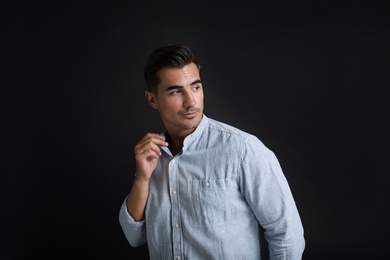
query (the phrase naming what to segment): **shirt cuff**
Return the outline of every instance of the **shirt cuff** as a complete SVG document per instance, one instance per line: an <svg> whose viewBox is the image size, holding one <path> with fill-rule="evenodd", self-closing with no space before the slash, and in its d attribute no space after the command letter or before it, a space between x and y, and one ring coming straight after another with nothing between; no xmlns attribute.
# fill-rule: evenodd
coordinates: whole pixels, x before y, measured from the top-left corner
<svg viewBox="0 0 390 260"><path fill-rule="evenodd" d="M137 221L134 220L128 212L127 209L127 197L126 197L120 209L119 219L122 226L126 226L126 227L131 229L140 230L144 228L145 224L145 220Z"/></svg>

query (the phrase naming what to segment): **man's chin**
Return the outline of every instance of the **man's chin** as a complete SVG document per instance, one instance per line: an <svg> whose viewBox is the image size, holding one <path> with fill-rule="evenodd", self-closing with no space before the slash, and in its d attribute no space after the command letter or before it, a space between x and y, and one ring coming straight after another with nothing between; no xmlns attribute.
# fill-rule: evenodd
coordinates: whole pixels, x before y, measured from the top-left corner
<svg viewBox="0 0 390 260"><path fill-rule="evenodd" d="M195 118L186 119L187 122L184 123L186 129L191 130L189 129L193 129L195 128L200 124L202 117L193 117Z"/></svg>

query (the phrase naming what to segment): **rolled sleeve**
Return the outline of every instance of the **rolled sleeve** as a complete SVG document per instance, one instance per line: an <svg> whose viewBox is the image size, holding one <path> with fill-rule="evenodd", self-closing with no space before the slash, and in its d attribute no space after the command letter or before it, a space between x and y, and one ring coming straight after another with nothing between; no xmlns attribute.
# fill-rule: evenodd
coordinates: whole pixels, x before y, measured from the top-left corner
<svg viewBox="0 0 390 260"><path fill-rule="evenodd" d="M128 212L127 209L126 200L127 202L127 196L126 198L122 204L119 214L119 221L126 238L130 244L131 246L135 247L143 245L146 241L146 235L145 220L139 221L135 221Z"/></svg>

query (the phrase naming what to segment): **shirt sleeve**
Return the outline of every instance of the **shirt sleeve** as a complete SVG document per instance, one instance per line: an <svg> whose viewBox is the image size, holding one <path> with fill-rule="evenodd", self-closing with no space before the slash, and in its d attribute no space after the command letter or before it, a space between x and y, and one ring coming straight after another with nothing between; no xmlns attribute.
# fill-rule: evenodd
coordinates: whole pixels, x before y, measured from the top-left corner
<svg viewBox="0 0 390 260"><path fill-rule="evenodd" d="M130 244L131 246L135 247L143 245L146 241L146 235L145 220L140 221L136 222L127 211L127 204L126 206L127 196L126 198L122 204L119 214L119 221L126 238Z"/></svg>
<svg viewBox="0 0 390 260"><path fill-rule="evenodd" d="M295 260L302 259L305 244L303 226L297 208L287 181L283 173L280 165L274 153L267 148L259 139L254 136L250 136L243 144L240 183L243 194L248 204L251 208L259 223L264 228L264 235L268 243L270 259L282 259Z"/></svg>

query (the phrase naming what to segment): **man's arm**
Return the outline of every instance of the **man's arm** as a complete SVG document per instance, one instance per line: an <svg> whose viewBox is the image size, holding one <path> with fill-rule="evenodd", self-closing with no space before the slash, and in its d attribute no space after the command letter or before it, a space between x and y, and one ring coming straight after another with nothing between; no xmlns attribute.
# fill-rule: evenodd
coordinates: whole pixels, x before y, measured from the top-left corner
<svg viewBox="0 0 390 260"><path fill-rule="evenodd" d="M153 133L147 133L135 147L136 175L130 192L125 203L122 207L120 213L120 222L123 230L131 245L136 246L145 239L140 238L144 235L144 229L142 224L137 225L137 222L142 222L145 218L145 210L149 192L149 184L151 176L158 163L158 159L161 155L160 146L167 146L168 144L161 135ZM133 234L134 230L138 235ZM130 217L126 214L130 214Z"/></svg>
<svg viewBox="0 0 390 260"><path fill-rule="evenodd" d="M277 159L273 152L267 148L256 138L251 138L247 141L242 163L242 180L241 184L244 195L259 223L264 229L264 234L268 243L270 259L276 259L301 260L305 245L303 228L301 220L294 200L291 191Z"/></svg>
<svg viewBox="0 0 390 260"><path fill-rule="evenodd" d="M131 190L127 199L127 208L128 212L132 217L135 221L139 221L145 218L145 211L146 203L148 198L149 190L149 183L151 175L158 163L158 159L161 155L160 146L166 146L168 145L160 134L153 133L149 133L135 146L136 172L136 176Z"/></svg>

